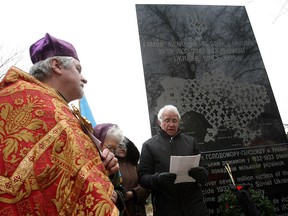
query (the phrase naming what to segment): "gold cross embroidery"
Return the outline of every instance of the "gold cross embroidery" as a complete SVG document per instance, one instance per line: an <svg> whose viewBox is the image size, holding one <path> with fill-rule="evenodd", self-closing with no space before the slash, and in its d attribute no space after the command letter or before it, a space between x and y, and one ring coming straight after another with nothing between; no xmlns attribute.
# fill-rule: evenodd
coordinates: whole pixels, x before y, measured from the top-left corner
<svg viewBox="0 0 288 216"><path fill-rule="evenodd" d="M102 150L100 149L101 143L102 142L93 135L93 130L91 122L89 121L84 117L80 114L80 112L77 107L73 104L71 104L72 109L71 110L74 115L78 120L80 124L82 129L91 139L95 145L99 153L101 158L103 159L102 154Z"/></svg>

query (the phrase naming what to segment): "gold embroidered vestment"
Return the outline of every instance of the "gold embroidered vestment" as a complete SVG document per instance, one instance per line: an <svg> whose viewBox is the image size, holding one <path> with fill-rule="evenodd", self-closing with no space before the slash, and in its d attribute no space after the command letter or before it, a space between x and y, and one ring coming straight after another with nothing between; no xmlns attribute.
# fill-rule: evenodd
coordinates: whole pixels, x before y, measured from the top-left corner
<svg viewBox="0 0 288 216"><path fill-rule="evenodd" d="M40 82L28 74L15 67L11 67L0 83L0 206L0 215L98 215L118 215L118 211L111 199L111 195L114 189L108 177L98 152L90 138L83 132L79 123L70 110L67 103L54 89Z"/></svg>

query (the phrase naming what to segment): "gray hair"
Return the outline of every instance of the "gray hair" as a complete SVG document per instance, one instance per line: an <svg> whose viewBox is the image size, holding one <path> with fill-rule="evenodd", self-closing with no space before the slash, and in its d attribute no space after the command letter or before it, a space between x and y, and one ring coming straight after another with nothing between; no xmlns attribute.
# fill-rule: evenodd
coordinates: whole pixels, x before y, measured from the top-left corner
<svg viewBox="0 0 288 216"><path fill-rule="evenodd" d="M59 60L61 67L62 65L65 69L69 69L71 67L71 63L75 60L74 59L73 57L61 56L55 56L46 59L42 61L40 61L36 63L30 68L29 73L30 74L40 81L43 81L50 77L51 77L52 73L51 66L51 61L54 57L55 60L55 58Z"/></svg>
<svg viewBox="0 0 288 216"><path fill-rule="evenodd" d="M159 121L162 121L162 116L164 112L164 111L169 110L167 111L171 111L178 115L179 121L181 118L181 116L177 108L178 107L176 107L172 105L166 105L160 109L158 113L158 117L157 115Z"/></svg>
<svg viewBox="0 0 288 216"><path fill-rule="evenodd" d="M123 141L124 137L123 132L117 124L114 124L107 132L106 138L108 137L113 139L119 143L121 143Z"/></svg>

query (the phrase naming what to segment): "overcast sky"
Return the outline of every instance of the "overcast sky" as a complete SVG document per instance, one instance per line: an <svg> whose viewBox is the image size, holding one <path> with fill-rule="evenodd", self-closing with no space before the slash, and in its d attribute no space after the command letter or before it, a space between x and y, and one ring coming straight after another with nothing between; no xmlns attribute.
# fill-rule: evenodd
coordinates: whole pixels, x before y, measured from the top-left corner
<svg viewBox="0 0 288 216"><path fill-rule="evenodd" d="M4 0L0 2L1 10L0 17L1 23L0 46L0 65L9 57L22 51L21 60L15 65L27 71L31 65L28 49L31 44L44 36L46 32L58 38L71 42L77 50L83 69L84 76L89 80L85 88L85 93L97 123L105 123L110 122L119 124L127 136L141 149L142 143L151 136L146 95L136 14L135 4L170 4L207 5L234 5L245 6L265 65L283 123L288 125L288 99L286 95L288 64L287 52L288 48L288 12L288 0L184 0L169 0L147 1L120 0L100 1L88 0L84 1L74 0L52 0L48 1L36 0Z"/></svg>

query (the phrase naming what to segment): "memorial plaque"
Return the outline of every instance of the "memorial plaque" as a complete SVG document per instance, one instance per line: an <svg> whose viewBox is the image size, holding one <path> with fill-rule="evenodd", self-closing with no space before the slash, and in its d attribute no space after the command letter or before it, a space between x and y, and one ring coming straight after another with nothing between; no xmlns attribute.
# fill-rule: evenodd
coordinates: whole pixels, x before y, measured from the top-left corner
<svg viewBox="0 0 288 216"><path fill-rule="evenodd" d="M229 163L237 184L249 184L255 189L262 191L275 205L275 212L279 215L288 215L288 171L287 164L288 152L287 139L277 106L259 49L246 10L244 6L179 5L159 5L137 4L136 8L145 81L152 134L154 135L158 129L156 121L159 109L166 104L173 104L178 108L182 117L181 128L184 132L197 138L203 155L207 162L211 173L210 180L203 188L206 202L212 215L218 215L218 196L226 190L231 182L223 165Z"/></svg>

